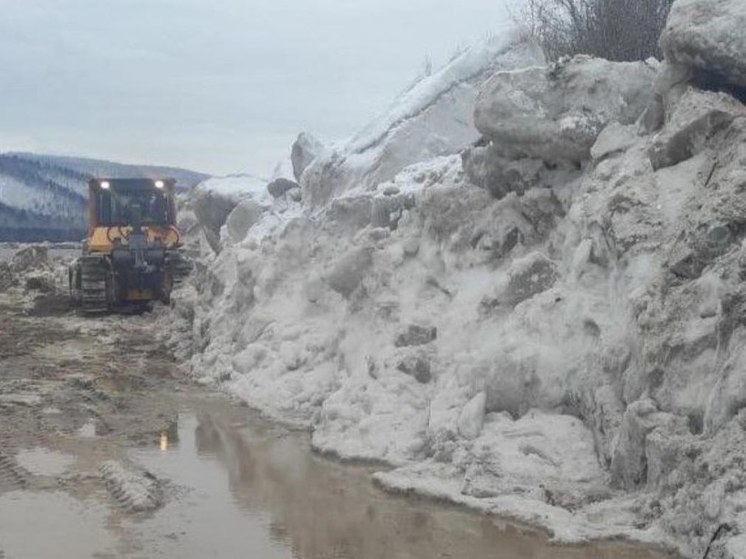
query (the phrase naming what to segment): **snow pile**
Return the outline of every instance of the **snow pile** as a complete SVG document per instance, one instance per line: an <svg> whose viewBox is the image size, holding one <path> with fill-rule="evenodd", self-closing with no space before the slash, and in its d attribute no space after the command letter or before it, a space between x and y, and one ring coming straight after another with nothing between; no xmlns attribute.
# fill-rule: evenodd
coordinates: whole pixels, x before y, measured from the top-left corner
<svg viewBox="0 0 746 559"><path fill-rule="evenodd" d="M303 132L298 137L291 150L291 162L293 171L293 175L296 181L300 181L303 174L306 169L324 150L323 144L313 136L307 133Z"/></svg>
<svg viewBox="0 0 746 559"><path fill-rule="evenodd" d="M456 153L477 139L479 135L473 124L473 107L480 86L495 70L518 68L543 63L543 57L538 47L529 41L510 41L494 38L461 54L439 71L422 79L397 99L386 113L341 145L325 149L309 136L301 136L293 151L297 162L296 172L301 171L303 175L296 175L303 188L304 196L311 205L319 207L353 187L373 188L382 182L391 180L408 165L434 157ZM315 156L310 164L308 154Z"/></svg>
<svg viewBox="0 0 746 559"><path fill-rule="evenodd" d="M588 158L589 151L602 129L611 121L625 125L633 123L649 103L652 92L649 86L654 77L657 62L615 63L588 57L578 57L566 63L555 66L550 73L544 68L533 68L495 74L483 87L476 104L475 123L482 135L490 139L501 154L511 159L523 157L538 157L548 161L568 160L581 161Z"/></svg>
<svg viewBox="0 0 746 559"><path fill-rule="evenodd" d="M678 0L672 8L668 22L661 38L661 44L667 60L673 64L686 66L706 80L720 79L744 92L746 88L746 61L742 55L746 50L746 35L743 30L746 25L746 4L741 0Z"/></svg>
<svg viewBox="0 0 746 559"><path fill-rule="evenodd" d="M209 246L215 251L220 251L220 243L221 227L225 224L228 217L237 205L250 206L260 208L265 208L272 204L272 198L267 189L267 181L252 175L236 175L232 176L211 178L195 187L188 200L183 203L179 212L180 230L186 232L187 238L193 238L198 235L203 236Z"/></svg>
<svg viewBox="0 0 746 559"><path fill-rule="evenodd" d="M746 501L746 329L743 324L746 269L746 108L727 93L702 90L693 82L671 80L671 64L619 64L579 57L542 69L495 72L471 102L483 138L460 154L447 153L391 172L427 143L420 135L414 147L388 137L379 163L367 167L325 152L303 172L301 203L285 192L256 214L247 206L234 216L241 226L220 225L219 253L208 256L195 283L176 304L182 317L172 342L199 380L216 383L273 417L312 427L315 448L344 457L383 460L396 467L375 477L390 490L414 490L545 526L563 541L619 536L678 546L687 556L743 556ZM380 137L402 113L395 111L380 127L359 136Z"/></svg>

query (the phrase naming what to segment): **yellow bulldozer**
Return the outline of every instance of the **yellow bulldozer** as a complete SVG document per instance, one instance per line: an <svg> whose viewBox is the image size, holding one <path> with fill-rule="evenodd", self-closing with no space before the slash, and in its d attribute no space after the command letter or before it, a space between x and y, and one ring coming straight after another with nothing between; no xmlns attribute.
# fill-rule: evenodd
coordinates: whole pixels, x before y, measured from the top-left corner
<svg viewBox="0 0 746 559"><path fill-rule="evenodd" d="M83 253L69 268L70 295L73 303L87 313L98 313L112 310L139 309L147 308L153 301L169 302L173 287L191 271L191 262L181 253L181 234L176 226L176 181L171 179L96 179L89 181L88 234L83 244Z"/></svg>

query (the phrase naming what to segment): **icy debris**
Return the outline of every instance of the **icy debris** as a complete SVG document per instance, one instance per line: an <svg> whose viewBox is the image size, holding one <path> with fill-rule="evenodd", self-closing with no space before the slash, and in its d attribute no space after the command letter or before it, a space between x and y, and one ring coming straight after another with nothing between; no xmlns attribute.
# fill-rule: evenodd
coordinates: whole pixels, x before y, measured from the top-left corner
<svg viewBox="0 0 746 559"><path fill-rule="evenodd" d="M665 60L658 70L653 86L653 94L650 103L643 114L639 122L641 131L645 133L651 133L657 131L664 125L667 115L671 113L676 102L688 89L693 77L691 69L683 65L671 63Z"/></svg>
<svg viewBox="0 0 746 559"><path fill-rule="evenodd" d="M58 278L63 270L60 265L49 257L47 247L42 245L29 245L20 249L14 254L9 262L0 262L0 290L21 286L27 291L36 291L44 293L54 293L57 288Z"/></svg>
<svg viewBox="0 0 746 559"><path fill-rule="evenodd" d="M163 505L163 496L160 483L154 475L134 464L122 461L109 461L100 466L100 474L106 485L107 489L119 504L129 511L134 512L143 512L155 510Z"/></svg>
<svg viewBox="0 0 746 559"><path fill-rule="evenodd" d="M416 324L411 324L398 332L395 339L394 344L397 347L418 346L427 344L433 341L437 338L437 328L430 326L424 326Z"/></svg>
<svg viewBox="0 0 746 559"><path fill-rule="evenodd" d="M735 559L742 559L746 558L746 535L738 535L728 540L726 544L725 549L728 554Z"/></svg>
<svg viewBox="0 0 746 559"><path fill-rule="evenodd" d="M299 184L281 176L270 182L248 175L239 175L221 178L212 178L202 183L195 188L187 205L194 215L204 236L204 240L215 254L221 251L221 238L233 244L248 242L257 242L299 216L301 197ZM190 235L188 242L194 242L194 235Z"/></svg>
<svg viewBox="0 0 746 559"><path fill-rule="evenodd" d="M243 241L252 227L258 223L266 209L258 204L254 199L247 199L238 203L231 211L228 215L225 222L228 234L231 240L236 243Z"/></svg>
<svg viewBox="0 0 746 559"><path fill-rule="evenodd" d="M665 436L669 436L669 432L683 429L687 433L686 421L670 413L660 412L654 402L648 399L642 399L630 404L627 408L616 441L611 467L613 477L626 488L631 490L646 483L649 465L647 461L646 448L648 434L655 430L662 429L666 430ZM651 476L651 482L655 484L654 476Z"/></svg>
<svg viewBox="0 0 746 559"><path fill-rule="evenodd" d="M593 501L608 499L611 493L604 487L604 476L595 459L591 435L578 419L532 411L516 422L506 415L488 414L478 435L469 441L464 451L454 452L451 459L431 459L406 465L389 472L376 474L374 478L388 488L405 490L414 489L418 492L463 503L486 512L507 515L549 528L558 537L566 541L581 540L595 530L611 532L618 530L629 535L631 531L609 522L593 527L589 524L570 522L571 511L593 505ZM471 402L478 424L480 398L478 394Z"/></svg>
<svg viewBox="0 0 746 559"><path fill-rule="evenodd" d="M533 189L568 183L578 175L578 163L592 156L597 159L628 148L634 143L636 136L630 127L650 103L655 69L646 63L613 63L581 56L561 61L551 67L498 72L484 85L477 100L474 118L478 128L485 136L480 143L462 152L464 170L471 184L487 190L497 199L513 193L520 196Z"/></svg>
<svg viewBox="0 0 746 559"><path fill-rule="evenodd" d="M383 182L377 186L377 191L383 193L384 196L396 196L402 194L416 194L430 187L445 184L458 184L461 180L463 173L459 155L447 155L416 163L403 168L391 181Z"/></svg>
<svg viewBox="0 0 746 559"><path fill-rule="evenodd" d="M220 231L230 214L236 206L238 202L233 196L227 196L215 191L208 189L203 189L198 186L195 190L191 202L192 209L205 235L206 240L214 252L220 252Z"/></svg>
<svg viewBox="0 0 746 559"><path fill-rule="evenodd" d="M291 190L300 188L296 182L283 178L278 178L271 182L267 185L267 189L270 194L273 198L279 198L283 196Z"/></svg>
<svg viewBox="0 0 746 559"><path fill-rule="evenodd" d="M505 304L510 305L515 305L545 291L554 285L559 276L556 264L540 253L535 252L516 260L508 271L509 278L505 295Z"/></svg>
<svg viewBox="0 0 746 559"><path fill-rule="evenodd" d="M363 247L354 249L338 260L329 271L325 274L324 279L329 286L344 297L349 298L362 281L367 271L373 262L373 249L370 247Z"/></svg>
<svg viewBox="0 0 746 559"><path fill-rule="evenodd" d="M40 245L32 245L18 250L13 256L10 261L10 268L11 272L17 275L28 273L32 271L47 270L51 267L51 262L48 253L47 247Z"/></svg>
<svg viewBox="0 0 746 559"><path fill-rule="evenodd" d="M708 140L718 133L728 128L736 118L746 118L746 106L726 94L700 91L689 89L676 103L665 129L660 133L649 150L649 155L652 165L655 170L677 164L692 157L707 147Z"/></svg>
<svg viewBox="0 0 746 559"><path fill-rule="evenodd" d="M317 157L322 154L324 147L322 143L309 133L303 132L298 137L294 143L291 150L291 157L293 173L296 181L300 182L303 174L306 169L313 161Z"/></svg>
<svg viewBox="0 0 746 559"><path fill-rule="evenodd" d="M613 122L604 128L591 149L591 157L596 161L619 153L633 146L637 139L636 131L634 125L629 125L625 126L617 122Z"/></svg>
<svg viewBox="0 0 746 559"><path fill-rule="evenodd" d="M547 174L544 162L539 159L524 158L514 161L502 157L492 145L469 148L462 153L463 167L471 183L490 192L496 198L502 198L513 192L521 196L529 190L540 185Z"/></svg>
<svg viewBox="0 0 746 559"><path fill-rule="evenodd" d="M516 421L503 414L491 414L486 421L482 431L472 447L472 455L466 457L463 466L480 468L482 477L493 473L500 486L499 478L526 480L529 487L539 479L545 480L544 486L558 488L563 482L597 483L602 479L603 475L595 456L591 434L579 419L568 416L544 413L538 410L532 410Z"/></svg>
<svg viewBox="0 0 746 559"><path fill-rule="evenodd" d="M498 69L508 69L543 63L543 56L536 45L526 40L494 38L465 51L440 70L419 81L397 99L388 110L347 141L319 153L304 170L301 180L304 199L314 207L321 207L334 198L353 188L368 189L395 178L400 171L409 165L457 153L479 138L471 117L478 88L491 73Z"/></svg>
<svg viewBox="0 0 746 559"><path fill-rule="evenodd" d="M732 236L727 226L721 225L716 225L701 233L688 235L690 242L683 241L674 246L669 254L668 261L668 267L677 277L689 279L696 279L700 277L705 269L718 257L728 250L732 241Z"/></svg>
<svg viewBox="0 0 746 559"><path fill-rule="evenodd" d="M734 332L731 342L733 346L725 363L723 363L720 377L712 388L704 412L702 430L709 435L713 435L726 426L746 405L746 363L746 351L743 346L737 345L746 341L746 336L742 331ZM734 311L730 310L726 314L730 314Z"/></svg>
<svg viewBox="0 0 746 559"><path fill-rule="evenodd" d="M197 235L200 228L200 224L191 206L191 203L188 204L180 201L178 212L178 217L177 226L183 237L189 239Z"/></svg>
<svg viewBox="0 0 746 559"><path fill-rule="evenodd" d="M460 435L468 439L474 439L478 437L482 429L485 414L486 396L485 392L480 392L469 401L462 409L458 419L458 431Z"/></svg>
<svg viewBox="0 0 746 559"><path fill-rule="evenodd" d="M643 62L618 63L582 56L577 56L568 60L562 60L552 66L500 72L492 76L482 88L476 103L474 120L479 131L490 140L497 151L509 159L536 158L550 162L566 160L581 161L589 157L591 148L605 125L615 121L625 125L635 122L650 102L655 69Z"/></svg>
<svg viewBox="0 0 746 559"><path fill-rule="evenodd" d="M297 188L290 189L287 194L292 201L297 202L301 202L302 200L302 191L299 187L295 187Z"/></svg>
<svg viewBox="0 0 746 559"><path fill-rule="evenodd" d="M685 421L674 421L668 425L657 426L645 436L646 488L652 491L659 491L664 490L677 482L675 471L684 460L696 450L697 438L692 433Z"/></svg>
<svg viewBox="0 0 746 559"><path fill-rule="evenodd" d="M673 4L668 21L661 38L661 45L667 60L690 67L697 72L710 76L706 81L715 86L717 81L746 89L746 35L743 30L746 26L746 4L741 0L677 0Z"/></svg>
<svg viewBox="0 0 746 559"><path fill-rule="evenodd" d="M708 438L686 437L672 437L670 447L678 446L677 461L669 460L669 468L661 478L660 489L642 499L641 516L649 520L654 519L659 522L669 534L687 542L686 555L693 557L731 557L723 552L731 538L743 534L746 524L743 512L746 501L746 476L741 466L746 458L744 453L745 445L744 417L742 413L714 436ZM655 471L661 471L661 466L655 466Z"/></svg>
<svg viewBox="0 0 746 559"><path fill-rule="evenodd" d="M428 355L423 353L420 353L412 355L408 355L401 360L397 366L397 369L402 372L415 378L419 382L425 384L431 381L432 376L430 362Z"/></svg>

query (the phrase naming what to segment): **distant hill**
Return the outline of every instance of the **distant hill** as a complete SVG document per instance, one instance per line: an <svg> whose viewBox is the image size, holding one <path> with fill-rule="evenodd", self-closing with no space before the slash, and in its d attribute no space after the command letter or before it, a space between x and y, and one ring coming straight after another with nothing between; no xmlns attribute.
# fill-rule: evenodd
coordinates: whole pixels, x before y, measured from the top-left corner
<svg viewBox="0 0 746 559"><path fill-rule="evenodd" d="M189 189L207 179L208 175L179 168L122 164L108 161L83 158L22 153L0 153L0 241L53 241L78 240L85 235L86 225L87 183L93 177L121 178L151 178L166 177L175 178L180 189Z"/></svg>

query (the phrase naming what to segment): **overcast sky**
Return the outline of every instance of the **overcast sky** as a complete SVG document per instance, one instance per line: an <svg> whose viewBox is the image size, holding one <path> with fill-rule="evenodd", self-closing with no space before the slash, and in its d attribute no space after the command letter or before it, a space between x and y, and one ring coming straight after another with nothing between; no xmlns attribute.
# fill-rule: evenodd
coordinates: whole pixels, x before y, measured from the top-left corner
<svg viewBox="0 0 746 559"><path fill-rule="evenodd" d="M300 130L309 130L323 140L337 140L352 133L381 111L422 69L428 55L436 66L447 60L457 47L473 44L488 34L502 32L509 25L505 0L225 0L0 0L0 151L20 150L107 158L126 162L176 165L219 174L248 172L269 176Z"/></svg>

